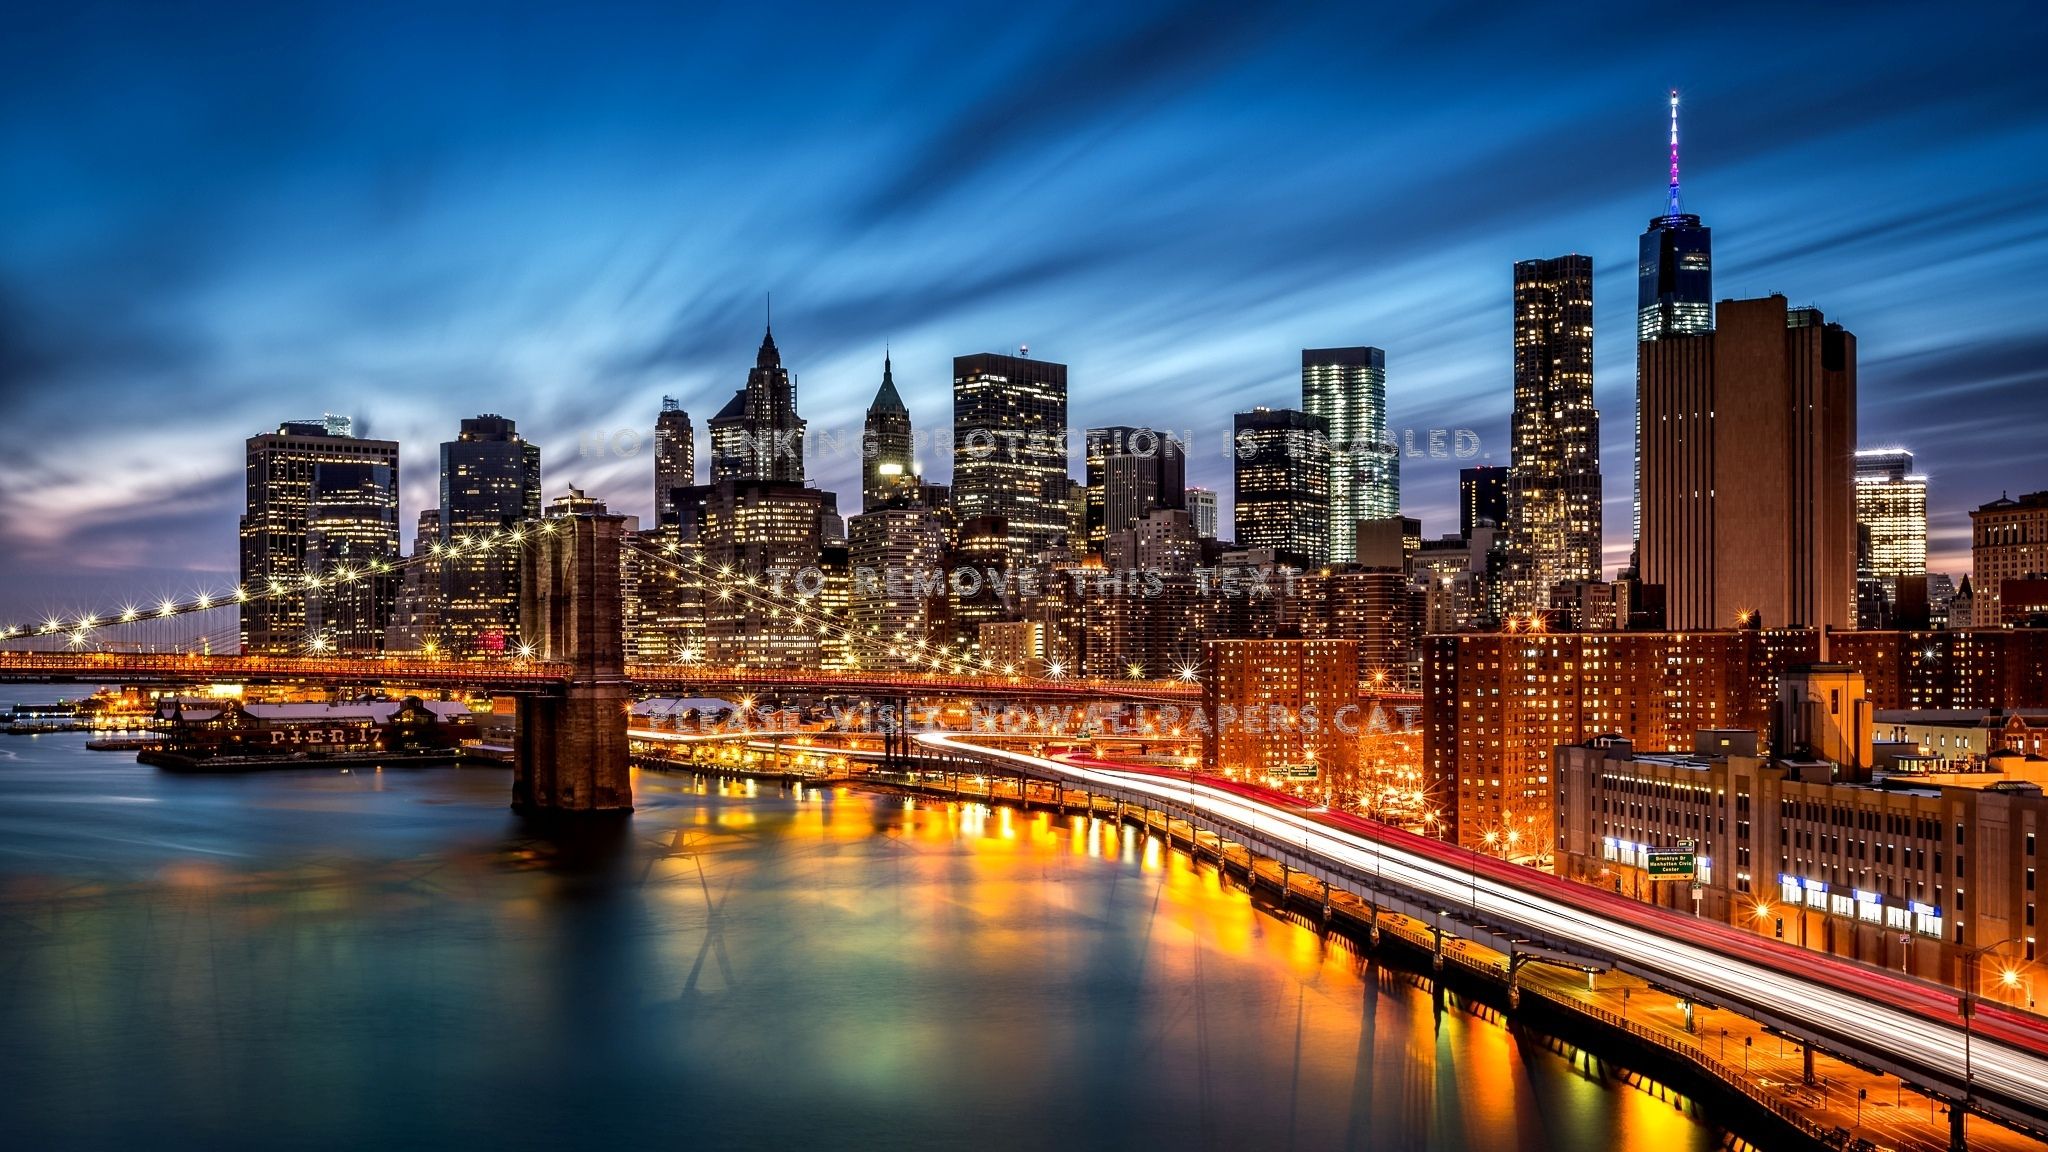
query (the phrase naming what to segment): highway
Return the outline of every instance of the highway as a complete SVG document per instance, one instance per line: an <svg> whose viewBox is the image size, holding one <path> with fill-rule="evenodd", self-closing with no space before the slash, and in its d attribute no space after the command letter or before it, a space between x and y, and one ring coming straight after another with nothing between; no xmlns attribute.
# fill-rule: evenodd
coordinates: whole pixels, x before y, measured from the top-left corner
<svg viewBox="0 0 2048 1152"><path fill-rule="evenodd" d="M1953 991L1613 897L1599 890L1354 817L1307 807L1277 792L1202 777L1141 771L1080 758L1052 759L977 745L958 735L926 732L919 741L951 755L1167 808L1188 810L1243 839L1420 897L1446 913L1463 914L1491 927L1567 944L1574 950L1764 1019L1792 1020L1831 1049L1884 1061L1928 1084L1961 1089L1966 1043ZM1969 1052L1974 1107L2038 1131L2048 1127L2048 1021L1979 1001Z"/></svg>

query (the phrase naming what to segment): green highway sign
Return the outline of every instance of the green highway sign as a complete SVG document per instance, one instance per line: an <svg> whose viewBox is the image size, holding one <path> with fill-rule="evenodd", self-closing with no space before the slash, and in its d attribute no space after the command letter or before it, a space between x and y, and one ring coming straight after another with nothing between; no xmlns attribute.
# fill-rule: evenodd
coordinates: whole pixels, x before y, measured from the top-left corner
<svg viewBox="0 0 2048 1152"><path fill-rule="evenodd" d="M1672 848L1652 848L1645 849L1645 859L1647 875L1651 880L1693 880L1696 875L1696 860L1695 851L1692 847Z"/></svg>

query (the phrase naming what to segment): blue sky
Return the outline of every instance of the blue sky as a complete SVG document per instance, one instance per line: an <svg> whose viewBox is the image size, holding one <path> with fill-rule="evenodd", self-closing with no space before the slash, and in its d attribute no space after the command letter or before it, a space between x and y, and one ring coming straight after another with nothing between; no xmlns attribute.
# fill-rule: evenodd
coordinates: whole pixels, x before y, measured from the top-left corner
<svg viewBox="0 0 2048 1152"><path fill-rule="evenodd" d="M2037 8L1866 4L1834 14L1783 5L1614 6L1102 4L477 6L367 4L233 7L77 5L11 13L0 51L0 595L0 613L31 615L225 583L234 571L244 438L288 418L338 411L404 446L404 519L433 497L435 448L466 414L503 412L541 446L549 495L573 482L636 514L651 504L651 460L580 456L580 441L650 424L665 393L703 422L745 378L771 291L777 336L813 428L855 429L890 346L899 386L921 428L950 424L950 357L1019 345L1070 365L1072 424L1146 423L1194 431L1193 481L1229 491L1222 441L1234 409L1299 403L1299 348L1364 343L1386 348L1395 428L1472 428L1491 462L1506 464L1512 261L1573 251L1593 255L1609 562L1627 551L1635 237L1662 203L1664 90L1685 92L1685 203L1715 229L1718 297L1782 292L1843 322L1860 338L1863 444L1910 446L1932 479L1936 568L1967 570L1967 507L2048 484L2040 437L2048 410L2048 87L2037 60L2048 22ZM1407 462L1403 504L1432 534L1455 530L1455 460ZM856 505L855 459L823 460L815 476Z"/></svg>

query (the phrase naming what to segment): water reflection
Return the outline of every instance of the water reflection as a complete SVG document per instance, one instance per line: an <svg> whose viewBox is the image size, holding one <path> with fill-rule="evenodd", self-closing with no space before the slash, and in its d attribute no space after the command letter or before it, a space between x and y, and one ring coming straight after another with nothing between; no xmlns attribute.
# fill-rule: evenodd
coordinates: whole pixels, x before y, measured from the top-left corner
<svg viewBox="0 0 2048 1152"><path fill-rule="evenodd" d="M646 773L636 781L641 807L631 820L573 834L509 814L503 771L430 770L351 780L304 772L237 779L174 778L40 736L0 765L0 1104L13 1147L508 1147L648 1143L695 1147L886 1148L1710 1148L1712 1135L1664 1101L1581 1076L1566 1060L1490 1020L1451 1010L1435 1021L1428 989L1253 907L1245 894L1145 836L1095 820L839 791L790 793Z"/></svg>

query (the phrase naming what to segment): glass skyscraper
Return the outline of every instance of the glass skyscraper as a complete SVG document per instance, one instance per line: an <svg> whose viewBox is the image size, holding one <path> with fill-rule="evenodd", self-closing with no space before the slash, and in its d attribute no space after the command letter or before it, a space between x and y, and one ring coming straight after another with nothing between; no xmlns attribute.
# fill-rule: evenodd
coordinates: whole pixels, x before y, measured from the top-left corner
<svg viewBox="0 0 2048 1152"><path fill-rule="evenodd" d="M1855 462L1857 520L1869 533L1871 574L1890 584L1898 578L1925 575L1927 560L1927 477L1913 473L1913 454L1903 449L1858 450Z"/></svg>
<svg viewBox="0 0 2048 1152"><path fill-rule="evenodd" d="M1329 474L1327 486L1327 561L1347 564L1356 558L1356 522L1399 515L1399 456L1387 435L1386 377L1384 352L1375 346L1302 350L1303 410L1325 421L1329 440Z"/></svg>

